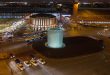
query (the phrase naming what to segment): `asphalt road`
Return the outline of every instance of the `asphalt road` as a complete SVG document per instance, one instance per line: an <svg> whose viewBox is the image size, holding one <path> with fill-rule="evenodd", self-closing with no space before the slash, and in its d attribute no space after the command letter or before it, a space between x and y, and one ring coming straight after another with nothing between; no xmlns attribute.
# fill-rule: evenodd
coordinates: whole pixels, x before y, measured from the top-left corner
<svg viewBox="0 0 110 75"><path fill-rule="evenodd" d="M9 60L10 61L3 60L5 61L1 60L0 61L1 61L0 66L0 75L110 75L109 71L110 69L110 61L109 56L110 58L109 53L110 52L109 49L110 39L107 37L97 34L97 32L101 31L99 30L103 31L104 29L87 28L86 28L79 26L76 28L73 27L75 26L71 26L66 32L65 30L65 35L68 36L84 35L85 36L93 36L103 39L106 46L104 51L102 52L100 52L88 55L76 57L71 58L59 59L53 59L47 58L44 56L39 54L39 56L43 57L46 60L47 64L43 65L39 64L39 66L35 67L35 66L28 68L27 68L23 71L21 71L19 70L14 62ZM37 52L33 52L35 51L31 48L32 47L25 44L27 43L22 42L18 42L20 43L17 43L4 47L4 50L14 53L17 57L18 58L24 57L23 58L25 59L26 56L27 58L29 54L34 53L37 55L38 55ZM5 64L1 63L4 62ZM5 65L5 69L4 67ZM17 42L17 39L16 40ZM109 55L106 55L107 54Z"/></svg>

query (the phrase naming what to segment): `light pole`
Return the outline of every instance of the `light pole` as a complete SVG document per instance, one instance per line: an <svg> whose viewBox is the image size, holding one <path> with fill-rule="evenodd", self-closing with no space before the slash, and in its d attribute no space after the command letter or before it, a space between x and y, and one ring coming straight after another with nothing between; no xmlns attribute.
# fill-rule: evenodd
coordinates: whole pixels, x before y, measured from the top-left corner
<svg viewBox="0 0 110 75"><path fill-rule="evenodd" d="M76 17L78 13L79 3L80 2L75 2L73 5L73 13L74 17Z"/></svg>
<svg viewBox="0 0 110 75"><path fill-rule="evenodd" d="M77 1L73 3L73 15L75 23L77 23L77 16L78 14L79 2Z"/></svg>
<svg viewBox="0 0 110 75"><path fill-rule="evenodd" d="M57 9L60 15L60 20L59 20L61 23L61 14L62 8L62 4L57 4Z"/></svg>

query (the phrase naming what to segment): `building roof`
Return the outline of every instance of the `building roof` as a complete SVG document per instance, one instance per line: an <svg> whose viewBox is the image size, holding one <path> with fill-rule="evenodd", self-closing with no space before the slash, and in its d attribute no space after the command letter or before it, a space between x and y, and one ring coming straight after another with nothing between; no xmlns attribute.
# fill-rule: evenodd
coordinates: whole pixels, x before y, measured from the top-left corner
<svg viewBox="0 0 110 75"><path fill-rule="evenodd" d="M31 16L32 18L41 17L45 17L54 18L55 16L51 14L36 14Z"/></svg>
<svg viewBox="0 0 110 75"><path fill-rule="evenodd" d="M109 10L105 9L107 10L96 9L98 10L93 9L95 10L91 9L90 11L90 9L86 10L88 9L83 10L85 9L81 10L80 8L78 15L79 16L78 19L79 20L92 21L110 21L110 13L109 15L110 10L108 9Z"/></svg>

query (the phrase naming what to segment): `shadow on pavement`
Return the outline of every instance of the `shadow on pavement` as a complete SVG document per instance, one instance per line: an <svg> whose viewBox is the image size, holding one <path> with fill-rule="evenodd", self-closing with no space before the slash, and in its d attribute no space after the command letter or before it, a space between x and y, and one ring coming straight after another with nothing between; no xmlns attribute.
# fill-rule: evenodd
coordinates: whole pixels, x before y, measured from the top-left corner
<svg viewBox="0 0 110 75"><path fill-rule="evenodd" d="M50 48L45 46L46 41L47 43L46 39L40 40L33 43L32 47L37 51L43 54L44 56L52 58L62 58L71 57L83 55L97 52L102 51L104 49L103 40L98 39L89 37L81 36L78 36L74 37L66 37L64 38L64 42L66 46L63 48Z"/></svg>

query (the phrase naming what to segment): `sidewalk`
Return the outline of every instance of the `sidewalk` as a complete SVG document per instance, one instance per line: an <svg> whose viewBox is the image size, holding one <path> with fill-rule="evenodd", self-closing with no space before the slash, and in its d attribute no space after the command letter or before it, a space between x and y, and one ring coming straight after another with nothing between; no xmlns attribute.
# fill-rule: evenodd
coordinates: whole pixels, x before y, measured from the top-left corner
<svg viewBox="0 0 110 75"><path fill-rule="evenodd" d="M0 75L11 75L9 68L7 64L6 60L0 60Z"/></svg>

